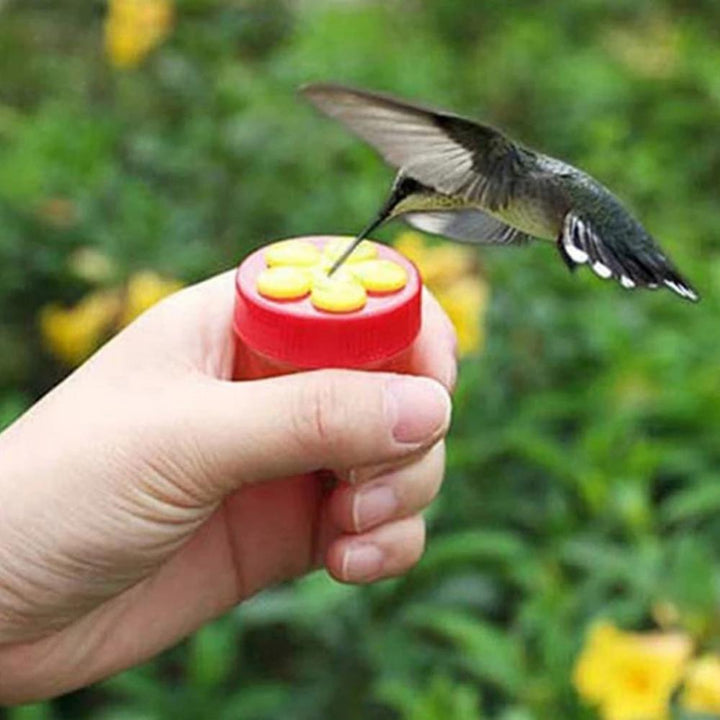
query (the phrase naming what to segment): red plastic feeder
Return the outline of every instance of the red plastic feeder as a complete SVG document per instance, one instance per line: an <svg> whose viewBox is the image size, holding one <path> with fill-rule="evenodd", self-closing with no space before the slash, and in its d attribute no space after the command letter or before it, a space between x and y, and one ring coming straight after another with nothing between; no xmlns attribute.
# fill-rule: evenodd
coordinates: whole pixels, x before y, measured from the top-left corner
<svg viewBox="0 0 720 720"><path fill-rule="evenodd" d="M360 309L344 312L328 312L313 305L310 295L291 300L275 300L260 294L257 288L258 277L267 267L265 254L270 246L258 250L244 260L237 271L234 328L236 338L235 379L254 379L319 368L343 368L409 372L409 349L421 327L421 281L418 271L412 263L393 249L377 243L377 259L389 260L401 266L407 274L407 283L398 290L381 294L368 291L365 305ZM312 243L322 252L329 241L337 244L339 239L330 235L294 239L306 243Z"/></svg>

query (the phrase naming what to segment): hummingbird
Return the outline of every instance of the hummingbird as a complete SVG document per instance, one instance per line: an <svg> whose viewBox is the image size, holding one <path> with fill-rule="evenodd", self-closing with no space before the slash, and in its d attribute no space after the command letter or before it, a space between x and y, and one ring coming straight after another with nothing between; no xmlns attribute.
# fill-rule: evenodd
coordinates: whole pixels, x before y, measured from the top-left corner
<svg viewBox="0 0 720 720"><path fill-rule="evenodd" d="M344 124L347 128L370 144L398 172L386 200L374 218L334 263L329 275L342 265L358 244L386 221L399 217L419 230L463 242L479 244L524 244L534 238L553 241L564 263L572 271L585 264L602 279L613 279L625 288L666 288L693 302L700 297L650 235L614 194L591 176L569 164L519 144L495 128L449 112L408 102L390 95L329 83L305 84L299 91L320 111Z"/></svg>

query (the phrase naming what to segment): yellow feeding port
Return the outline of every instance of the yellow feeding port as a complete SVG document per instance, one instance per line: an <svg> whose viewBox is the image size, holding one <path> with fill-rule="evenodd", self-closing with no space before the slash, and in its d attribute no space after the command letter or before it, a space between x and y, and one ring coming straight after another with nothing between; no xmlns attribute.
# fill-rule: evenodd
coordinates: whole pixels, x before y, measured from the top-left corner
<svg viewBox="0 0 720 720"><path fill-rule="evenodd" d="M262 271L257 278L257 290L262 296L275 300L289 300L301 298L310 292L311 282L311 274L306 270L300 267L292 267L279 266L268 268Z"/></svg>
<svg viewBox="0 0 720 720"><path fill-rule="evenodd" d="M287 240L272 244L264 250L264 258L267 265L271 267L278 266L284 266L307 267L315 265L320 262L322 256L320 250L312 243L300 240Z"/></svg>
<svg viewBox="0 0 720 720"><path fill-rule="evenodd" d="M350 271L362 284L368 292L377 293L390 293L402 289L407 283L408 279L406 270L399 264L390 260L382 259L376 259L355 263L350 267Z"/></svg>
<svg viewBox="0 0 720 720"><path fill-rule="evenodd" d="M316 278L313 284L310 299L313 306L320 310L336 313L347 313L363 308L367 300L367 295L365 289L359 282L342 278L336 279L334 275L329 278Z"/></svg>
<svg viewBox="0 0 720 720"><path fill-rule="evenodd" d="M346 262L351 263L359 262L377 257L378 251L376 245L372 241L363 240L351 254ZM324 255L334 261L340 257L353 241L351 238L333 238L326 243L324 250Z"/></svg>
<svg viewBox="0 0 720 720"><path fill-rule="evenodd" d="M323 260L321 263L314 267L308 269L312 279L312 283L321 282L328 280L328 274L333 262ZM347 268L343 266L335 271L332 275L332 280L338 282L357 282L356 276Z"/></svg>
<svg viewBox="0 0 720 720"><path fill-rule="evenodd" d="M328 277L328 273L335 261L345 251L352 240L344 238L331 238L321 250L314 243L302 240L285 240L270 245L263 252L266 268L258 274L256 287L259 293L266 298L279 301L298 300L309 294L312 306L319 310L335 313L347 313L362 309L366 305L368 293L387 294L399 291L407 285L408 273L402 265L394 261L378 257L378 248L375 242L364 241L358 246L345 264Z"/></svg>

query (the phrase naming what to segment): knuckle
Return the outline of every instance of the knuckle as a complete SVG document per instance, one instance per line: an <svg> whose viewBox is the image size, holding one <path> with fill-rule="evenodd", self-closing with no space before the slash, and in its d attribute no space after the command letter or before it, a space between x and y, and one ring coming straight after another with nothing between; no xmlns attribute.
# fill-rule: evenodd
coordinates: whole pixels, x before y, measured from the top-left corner
<svg viewBox="0 0 720 720"><path fill-rule="evenodd" d="M339 375L335 373L322 373L303 385L303 389L298 395L291 415L294 434L298 442L305 446L309 446L332 458L341 456L348 441L348 430L352 425L346 389L342 386Z"/></svg>

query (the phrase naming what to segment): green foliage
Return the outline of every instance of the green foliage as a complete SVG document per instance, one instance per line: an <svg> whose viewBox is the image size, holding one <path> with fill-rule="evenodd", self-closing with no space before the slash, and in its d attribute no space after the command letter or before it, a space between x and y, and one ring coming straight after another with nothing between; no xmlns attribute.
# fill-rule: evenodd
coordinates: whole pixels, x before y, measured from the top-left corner
<svg viewBox="0 0 720 720"><path fill-rule="evenodd" d="M9 720L52 720L53 716L52 708L47 704L29 704L21 707L17 707L12 709L8 712Z"/></svg>
<svg viewBox="0 0 720 720"><path fill-rule="evenodd" d="M570 686L572 665L588 622L604 615L633 628L649 626L654 605L671 602L700 643L719 643L720 533L720 339L716 287L720 282L720 145L716 140L720 116L720 6L713 2L600 2L440 0L340 3L182 0L172 37L136 70L114 71L101 54L103 2L15 0L0 9L0 428L63 373L41 350L36 317L47 302L75 300L89 289L68 262L75 248L95 246L114 259L121 277L146 266L191 282L237 263L250 249L275 238L318 232L352 233L365 224L392 177L370 150L298 101L295 90L304 81L332 79L391 91L480 117L530 144L586 168L628 201L705 297L697 307L665 293L629 293L580 271L571 277L548 245L477 252L492 286L486 353L463 364L448 455L448 480L431 518L427 556L410 576L367 589L343 588L319 574L263 594L144 667L50 704L12 710L12 720L98 718L105 720L396 718L407 720L589 718Z"/></svg>
<svg viewBox="0 0 720 720"><path fill-rule="evenodd" d="M404 684L388 682L381 690L380 694L383 700L397 711L404 720L480 720L478 689L470 685L458 684L444 676L437 675L432 678L425 690L418 692Z"/></svg>

